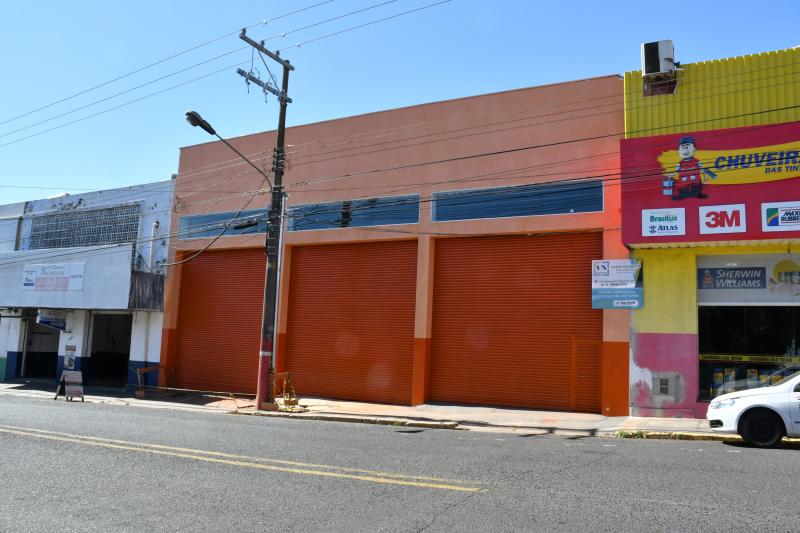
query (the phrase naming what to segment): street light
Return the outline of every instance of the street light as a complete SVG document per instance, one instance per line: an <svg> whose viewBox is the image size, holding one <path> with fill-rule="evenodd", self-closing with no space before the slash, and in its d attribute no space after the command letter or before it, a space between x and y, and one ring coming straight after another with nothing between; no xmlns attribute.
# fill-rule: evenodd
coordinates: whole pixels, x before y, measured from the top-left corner
<svg viewBox="0 0 800 533"><path fill-rule="evenodd" d="M215 136L250 165L261 175L265 178L268 184L272 187L272 183L267 175L249 159L233 146L225 139L218 134L215 130L200 114L195 111L186 111L186 121L194 127L199 127L208 133Z"/></svg>
<svg viewBox="0 0 800 533"><path fill-rule="evenodd" d="M283 169L283 131L285 127L285 103L282 102L281 126L279 130L278 143L276 150L275 183L274 187L267 175L250 160L216 132L214 128L195 111L186 111L186 120L194 127L200 127L208 133L215 136L263 176L269 184L272 191L272 199L268 217L268 226L265 238L266 267L262 317L262 326L259 359L256 401L256 409L276 410L273 386L275 321L277 312L278 300L277 286L278 282L279 242L281 231L281 213L283 206L283 190L281 184Z"/></svg>

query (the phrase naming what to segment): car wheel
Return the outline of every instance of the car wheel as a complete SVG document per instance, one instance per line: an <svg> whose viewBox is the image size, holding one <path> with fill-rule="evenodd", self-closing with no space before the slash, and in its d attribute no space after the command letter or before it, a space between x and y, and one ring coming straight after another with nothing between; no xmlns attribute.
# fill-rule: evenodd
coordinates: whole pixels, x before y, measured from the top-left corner
<svg viewBox="0 0 800 533"><path fill-rule="evenodd" d="M741 435L745 441L756 446L763 447L775 447L781 440L783 436L783 428L781 422L775 414L767 411L755 411L748 415L744 421L743 420Z"/></svg>

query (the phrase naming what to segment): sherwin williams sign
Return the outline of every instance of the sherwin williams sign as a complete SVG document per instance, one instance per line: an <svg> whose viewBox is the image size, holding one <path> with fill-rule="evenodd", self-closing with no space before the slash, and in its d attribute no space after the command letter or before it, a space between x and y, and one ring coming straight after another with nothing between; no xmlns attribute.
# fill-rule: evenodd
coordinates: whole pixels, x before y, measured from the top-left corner
<svg viewBox="0 0 800 533"><path fill-rule="evenodd" d="M785 254L755 254L744 256L705 256L697 258L697 276L698 304L772 304L776 303L793 304L800 304L800 256Z"/></svg>
<svg viewBox="0 0 800 533"><path fill-rule="evenodd" d="M592 265L592 309L637 309L642 307L643 301L642 268L641 262L637 260L593 260Z"/></svg>
<svg viewBox="0 0 800 533"><path fill-rule="evenodd" d="M698 269L698 289L706 290L735 289L763 289L767 288L767 276L765 267L744 268L734 268L723 267L719 268L704 268Z"/></svg>
<svg viewBox="0 0 800 533"><path fill-rule="evenodd" d="M628 244L670 242L769 239L775 239L774 232L783 232L782 238L800 237L800 121L783 124L693 132L623 140L621 144L622 172L622 218L623 240ZM683 231L664 229L670 224L654 224L653 213L682 209L685 215Z"/></svg>

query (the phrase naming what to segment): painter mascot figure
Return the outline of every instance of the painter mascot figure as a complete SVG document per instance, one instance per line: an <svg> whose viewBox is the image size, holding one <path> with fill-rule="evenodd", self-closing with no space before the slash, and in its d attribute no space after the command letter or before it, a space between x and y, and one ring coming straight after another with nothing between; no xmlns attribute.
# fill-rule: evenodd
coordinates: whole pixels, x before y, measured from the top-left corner
<svg viewBox="0 0 800 533"><path fill-rule="evenodd" d="M663 185L663 194L669 196L674 200L680 200L692 197L703 199L708 197L703 191L703 184L712 179L716 179L717 175L710 170L703 167L702 162L695 157L696 148L694 138L690 136L685 136L680 138L678 150L681 160L677 163L674 174L669 174L665 177Z"/></svg>

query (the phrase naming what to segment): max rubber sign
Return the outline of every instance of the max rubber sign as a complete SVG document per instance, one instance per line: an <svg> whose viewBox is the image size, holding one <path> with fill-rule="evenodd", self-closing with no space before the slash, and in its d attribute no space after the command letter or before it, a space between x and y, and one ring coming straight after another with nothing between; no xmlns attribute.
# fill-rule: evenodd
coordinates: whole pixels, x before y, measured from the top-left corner
<svg viewBox="0 0 800 533"><path fill-rule="evenodd" d="M800 237L800 121L782 124L683 133L621 140L622 176L622 217L623 239L626 244L669 242L734 240L776 238L775 232L783 232L782 238Z"/></svg>

